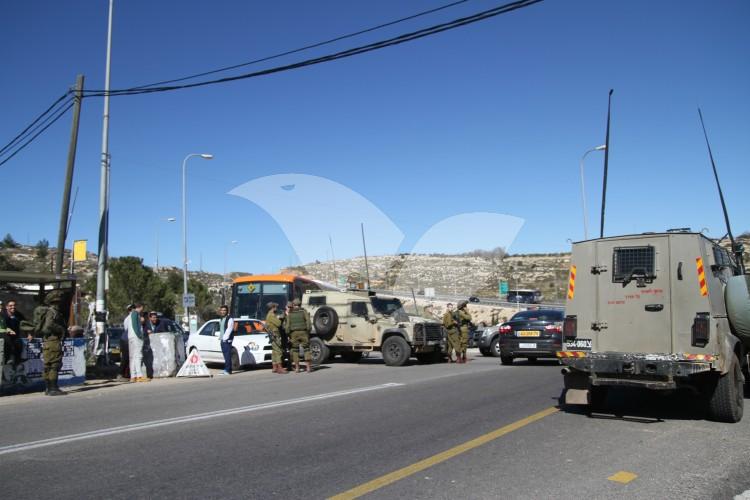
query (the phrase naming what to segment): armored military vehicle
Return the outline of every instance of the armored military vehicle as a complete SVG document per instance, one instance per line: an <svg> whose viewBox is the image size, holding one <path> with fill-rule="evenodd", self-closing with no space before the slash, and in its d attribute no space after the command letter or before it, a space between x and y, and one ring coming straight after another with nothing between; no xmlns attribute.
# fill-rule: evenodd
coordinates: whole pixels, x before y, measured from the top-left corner
<svg viewBox="0 0 750 500"><path fill-rule="evenodd" d="M706 401L710 418L734 423L741 419L743 411L743 385L748 368L748 351L750 347L750 281L737 257L704 235L686 230L677 230L664 233L610 237L574 243L563 329L564 345L558 356L564 366L566 403L602 405L608 387L629 386L667 390L684 386L693 389L697 402Z"/></svg>
<svg viewBox="0 0 750 500"><path fill-rule="evenodd" d="M380 351L386 364L390 366L403 366L413 355L421 362L436 362L442 360L445 343L445 333L441 323L437 321L407 314L399 299L379 296L372 292L332 291L310 291L303 295L302 306L310 313L313 324L313 335L311 339L311 350L314 364L319 364L339 353L346 361L358 361L365 352Z"/></svg>

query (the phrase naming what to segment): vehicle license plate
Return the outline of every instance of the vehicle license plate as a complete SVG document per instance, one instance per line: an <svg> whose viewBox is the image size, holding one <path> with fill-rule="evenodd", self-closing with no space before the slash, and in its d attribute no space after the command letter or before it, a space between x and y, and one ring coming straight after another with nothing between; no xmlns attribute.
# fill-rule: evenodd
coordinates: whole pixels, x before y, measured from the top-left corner
<svg viewBox="0 0 750 500"><path fill-rule="evenodd" d="M518 331L517 334L518 337L538 337L539 335L539 331L534 330L536 331Z"/></svg>
<svg viewBox="0 0 750 500"><path fill-rule="evenodd" d="M519 343L519 348L524 349L536 349L537 345L536 343Z"/></svg>

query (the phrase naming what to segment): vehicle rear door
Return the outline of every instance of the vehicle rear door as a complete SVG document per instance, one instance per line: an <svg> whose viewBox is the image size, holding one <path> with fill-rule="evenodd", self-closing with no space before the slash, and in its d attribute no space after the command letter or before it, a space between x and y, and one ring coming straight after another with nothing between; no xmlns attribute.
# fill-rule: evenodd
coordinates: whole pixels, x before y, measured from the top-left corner
<svg viewBox="0 0 750 500"><path fill-rule="evenodd" d="M595 313L591 328L594 339L593 349L597 351L655 353L671 353L672 349L669 256L669 237L659 235L629 239L603 240L596 242L596 265L584 271L592 274L597 288Z"/></svg>
<svg viewBox="0 0 750 500"><path fill-rule="evenodd" d="M214 320L211 320L204 325L197 334L195 342L203 358L210 361L217 360L223 360L223 356L220 349L218 326L218 321Z"/></svg>
<svg viewBox="0 0 750 500"><path fill-rule="evenodd" d="M594 339L593 350L602 352L672 353L670 282L669 262L670 258L669 237L665 235L655 235L621 239L606 239L596 242L595 255L596 266L578 272L592 273L596 290L595 309L591 329Z"/></svg>

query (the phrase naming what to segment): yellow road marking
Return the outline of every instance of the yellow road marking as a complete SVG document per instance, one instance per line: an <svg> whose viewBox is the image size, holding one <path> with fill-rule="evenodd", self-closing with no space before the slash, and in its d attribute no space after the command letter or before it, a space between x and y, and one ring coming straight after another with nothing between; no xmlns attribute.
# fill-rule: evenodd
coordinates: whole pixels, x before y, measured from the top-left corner
<svg viewBox="0 0 750 500"><path fill-rule="evenodd" d="M632 481L638 477L636 474L630 472L624 471L620 471L607 478L609 480L623 484L627 484Z"/></svg>
<svg viewBox="0 0 750 500"><path fill-rule="evenodd" d="M486 434L403 468L392 472L330 498L330 500L337 500L354 499L384 487L433 466L492 441L541 419L558 412L557 408L551 407L546 409Z"/></svg>

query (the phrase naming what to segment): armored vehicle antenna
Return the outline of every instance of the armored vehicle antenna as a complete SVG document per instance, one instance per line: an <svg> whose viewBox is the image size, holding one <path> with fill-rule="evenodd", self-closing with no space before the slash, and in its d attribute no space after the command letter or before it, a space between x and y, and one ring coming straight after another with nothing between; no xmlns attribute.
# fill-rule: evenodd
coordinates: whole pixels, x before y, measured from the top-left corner
<svg viewBox="0 0 750 500"><path fill-rule="evenodd" d="M730 239L732 251L735 255L739 269L739 274L745 274L745 269L743 259L743 255L742 248L736 242L732 234L727 210L715 163L706 130L701 110L698 108L699 117L704 135L718 190L727 229L727 235Z"/></svg>
<svg viewBox="0 0 750 500"><path fill-rule="evenodd" d="M604 169L602 199L600 229L600 238L603 238L604 223L605 217L606 193L608 172L608 160L610 145L609 138L610 140L610 125L611 103L611 96L614 90L610 88L608 99L608 110L606 134L605 147Z"/></svg>
<svg viewBox="0 0 750 500"><path fill-rule="evenodd" d="M367 254L365 236L364 229L364 225L365 224L361 223L361 229L363 245L364 256L366 272L367 282L367 289L369 290L371 289L370 282L370 278Z"/></svg>

